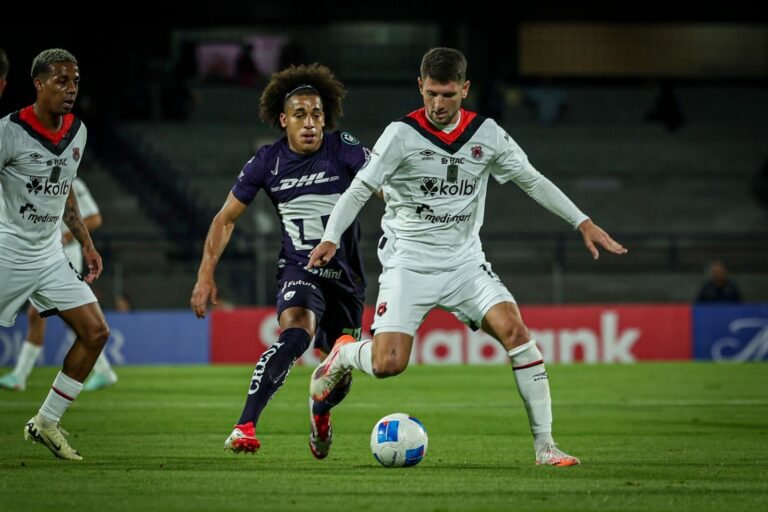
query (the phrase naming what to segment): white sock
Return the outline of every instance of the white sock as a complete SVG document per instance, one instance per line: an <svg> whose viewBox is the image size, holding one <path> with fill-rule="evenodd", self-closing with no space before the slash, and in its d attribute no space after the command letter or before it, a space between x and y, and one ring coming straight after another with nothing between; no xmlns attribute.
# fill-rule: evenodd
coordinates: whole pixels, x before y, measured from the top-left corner
<svg viewBox="0 0 768 512"><path fill-rule="evenodd" d="M374 377L372 365L372 340L362 341L348 344L341 348L339 356L343 358L342 361L346 366L350 366Z"/></svg>
<svg viewBox="0 0 768 512"><path fill-rule="evenodd" d="M532 433L534 434L534 443L537 454L546 444L552 442L552 417L550 392L547 373L544 364L543 357L534 340L530 341L509 351L508 354L512 362L513 369L519 392L526 406Z"/></svg>
<svg viewBox="0 0 768 512"><path fill-rule="evenodd" d="M39 411L39 415L52 422L58 423L65 412L70 405L79 394L82 389L83 384L67 376L60 371L57 375L46 399Z"/></svg>
<svg viewBox="0 0 768 512"><path fill-rule="evenodd" d="M110 364L106 356L102 350L102 352L95 363L93 371L97 373L101 374L106 377L109 381L113 382L117 382L117 376Z"/></svg>
<svg viewBox="0 0 768 512"><path fill-rule="evenodd" d="M25 383L35 364L43 348L25 340L19 353L15 367L12 373L19 380L23 383Z"/></svg>

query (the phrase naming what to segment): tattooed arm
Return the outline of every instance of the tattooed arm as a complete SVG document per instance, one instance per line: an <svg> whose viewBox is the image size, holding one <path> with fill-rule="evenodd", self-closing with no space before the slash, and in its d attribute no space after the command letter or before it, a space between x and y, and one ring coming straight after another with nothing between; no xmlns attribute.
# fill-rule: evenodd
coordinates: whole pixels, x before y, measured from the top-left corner
<svg viewBox="0 0 768 512"><path fill-rule="evenodd" d="M86 264L88 269L88 273L84 278L86 282L90 283L100 276L103 269L102 260L99 254L95 249L89 232L81 216L74 191L74 187L71 187L66 201L62 220L69 229L75 239L80 243Z"/></svg>

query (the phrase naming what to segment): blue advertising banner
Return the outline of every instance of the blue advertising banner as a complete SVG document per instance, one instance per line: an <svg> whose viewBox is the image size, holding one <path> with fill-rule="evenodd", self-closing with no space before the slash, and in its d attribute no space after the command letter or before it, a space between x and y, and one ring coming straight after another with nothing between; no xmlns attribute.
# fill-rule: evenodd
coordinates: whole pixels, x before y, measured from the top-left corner
<svg viewBox="0 0 768 512"><path fill-rule="evenodd" d="M131 313L105 313L111 332L110 337L105 348L106 354L113 364L207 364L209 360L209 319L196 319L192 312L180 311L151 311ZM58 317L48 318L45 342L42 356L37 364L60 366L75 337ZM15 326L9 328L0 326L0 366L13 366L26 334L27 324L26 315L22 313L17 318Z"/></svg>
<svg viewBox="0 0 768 512"><path fill-rule="evenodd" d="M694 359L728 362L763 361L768 360L768 304L734 305L697 305L693 307Z"/></svg>

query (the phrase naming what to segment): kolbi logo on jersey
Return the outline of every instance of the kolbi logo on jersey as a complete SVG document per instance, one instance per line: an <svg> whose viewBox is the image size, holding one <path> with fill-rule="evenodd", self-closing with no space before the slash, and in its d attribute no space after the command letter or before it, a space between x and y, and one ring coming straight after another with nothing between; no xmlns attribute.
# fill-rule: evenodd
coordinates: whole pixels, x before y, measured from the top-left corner
<svg viewBox="0 0 768 512"><path fill-rule="evenodd" d="M70 183L66 179L60 182L58 180L60 173L60 168L54 166L50 177L36 176L29 176L29 182L25 185L29 193L37 195L42 192L43 195L50 196L63 196L68 195L70 188Z"/></svg>
<svg viewBox="0 0 768 512"><path fill-rule="evenodd" d="M306 175L299 178L288 178L281 180L279 186L270 188L273 192L286 190L294 188L299 188L316 184L328 183L338 181L340 176L333 176L325 177L325 171L322 172Z"/></svg>
<svg viewBox="0 0 768 512"><path fill-rule="evenodd" d="M422 178L422 183L419 188L425 196L433 197L436 196L471 196L477 188L477 179L455 181L459 170L456 169L456 175L449 175L445 180L432 177L428 177ZM453 178L453 182L449 181Z"/></svg>

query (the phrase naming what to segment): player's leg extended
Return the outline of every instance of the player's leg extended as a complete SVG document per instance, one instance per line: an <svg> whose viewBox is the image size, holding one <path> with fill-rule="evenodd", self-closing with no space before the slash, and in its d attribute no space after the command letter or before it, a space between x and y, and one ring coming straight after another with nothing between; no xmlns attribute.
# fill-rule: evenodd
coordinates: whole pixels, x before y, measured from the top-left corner
<svg viewBox="0 0 768 512"><path fill-rule="evenodd" d="M75 341L65 357L63 367L56 377L49 393L36 416L30 419L25 428L25 438L44 444L59 458L74 460L82 460L80 454L70 446L59 427L59 423L63 415L82 390L82 383L90 372L109 335L109 330L97 301L58 313L76 334Z"/></svg>
<svg viewBox="0 0 768 512"><path fill-rule="evenodd" d="M364 298L361 293L359 297L344 290L340 290L332 285L326 285L323 291L325 302L326 312L321 317L315 339L315 348L320 349L326 357L339 338L347 339L343 332L355 339L359 339L362 323L362 316L364 308ZM309 396L310 429L309 434L309 445L311 452L315 458L320 459L327 457L333 441L333 432L331 420L331 410L345 399L351 389L352 381L352 372L347 372L330 392L326 398L318 401Z"/></svg>
<svg viewBox="0 0 768 512"><path fill-rule="evenodd" d="M27 309L28 327L28 331L18 356L16 364L12 372L0 378L0 388L22 391L26 388L26 381L41 353L44 339L46 324L46 320L40 316L37 310L30 304Z"/></svg>
<svg viewBox="0 0 768 512"><path fill-rule="evenodd" d="M254 369L244 407L237 425L225 442L225 450L231 450L236 453L253 453L260 448L260 443L255 436L255 427L263 410L271 398L283 384L295 360L303 354L309 346L311 339L314 335L316 322L314 313L308 309L296 307L284 310L280 316L281 334L276 342L263 352Z"/></svg>
<svg viewBox="0 0 768 512"><path fill-rule="evenodd" d="M551 399L548 378L542 355L524 323L516 303L505 301L492 306L484 317L482 323L482 329L500 341L507 351L511 360L517 386L527 410L534 441L538 464L561 466L578 465L580 460L559 450L552 439L552 418Z"/></svg>

